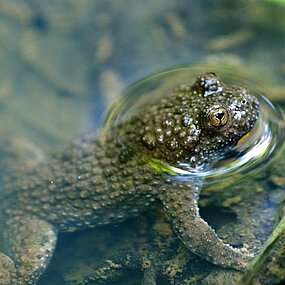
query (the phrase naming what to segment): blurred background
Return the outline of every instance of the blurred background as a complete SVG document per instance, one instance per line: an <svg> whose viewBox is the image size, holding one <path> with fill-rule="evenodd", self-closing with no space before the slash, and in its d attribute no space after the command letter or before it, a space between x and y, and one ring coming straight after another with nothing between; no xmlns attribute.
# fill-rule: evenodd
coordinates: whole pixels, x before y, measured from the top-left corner
<svg viewBox="0 0 285 285"><path fill-rule="evenodd" d="M0 131L25 136L45 149L64 143L79 134L99 126L106 109L117 97L124 88L135 81L154 72L178 64L194 64L205 62L228 64L251 70L254 75L261 77L261 82L272 89L271 96L278 100L284 99L285 57L284 47L285 31L285 5L280 1L231 1L227 0L211 1L180 1L161 0L157 1L119 0L59 0L16 0L8 1L0 0L0 110L1 114Z"/></svg>

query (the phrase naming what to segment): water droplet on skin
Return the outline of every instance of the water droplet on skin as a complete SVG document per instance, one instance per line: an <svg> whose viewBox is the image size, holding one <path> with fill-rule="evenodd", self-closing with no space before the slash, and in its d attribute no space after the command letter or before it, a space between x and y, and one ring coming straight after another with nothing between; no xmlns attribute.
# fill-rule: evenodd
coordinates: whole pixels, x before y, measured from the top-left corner
<svg viewBox="0 0 285 285"><path fill-rule="evenodd" d="M170 127L174 125L174 123L173 119L167 118L169 119L164 120L163 122L163 126L168 127Z"/></svg>
<svg viewBox="0 0 285 285"><path fill-rule="evenodd" d="M187 127L191 125L193 120L190 116L187 115L183 117L182 122L185 127Z"/></svg>

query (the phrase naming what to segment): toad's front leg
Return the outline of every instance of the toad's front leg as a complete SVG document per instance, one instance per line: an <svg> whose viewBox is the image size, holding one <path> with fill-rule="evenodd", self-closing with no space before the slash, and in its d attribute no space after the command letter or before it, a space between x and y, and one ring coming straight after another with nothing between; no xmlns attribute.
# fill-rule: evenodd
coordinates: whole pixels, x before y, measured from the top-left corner
<svg viewBox="0 0 285 285"><path fill-rule="evenodd" d="M213 229L200 217L198 208L199 186L192 182L176 181L163 187L160 193L160 200L162 201L164 208L169 215L175 230L182 241L191 252L219 266L232 268L240 270L245 270L250 256L245 249L242 250L233 248L229 244L225 244L217 235Z"/></svg>
<svg viewBox="0 0 285 285"><path fill-rule="evenodd" d="M43 273L49 262L53 251L55 247L57 235L56 231L52 225L42 220L33 217L17 216L7 220L4 230L4 235L5 247L7 247L7 252L12 259L1 253L0 254L0 285L30 285L35 284L42 273Z"/></svg>

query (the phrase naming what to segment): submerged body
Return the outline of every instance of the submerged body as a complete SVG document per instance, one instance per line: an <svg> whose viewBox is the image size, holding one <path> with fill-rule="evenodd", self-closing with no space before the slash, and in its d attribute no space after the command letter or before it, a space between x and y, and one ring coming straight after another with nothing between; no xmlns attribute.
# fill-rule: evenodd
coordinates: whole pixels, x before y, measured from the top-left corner
<svg viewBox="0 0 285 285"><path fill-rule="evenodd" d="M95 135L90 135L76 141L64 151L53 155L44 162L5 185L3 202L0 206L2 223L5 223L4 232L6 251L7 255L0 253L0 284L35 284L47 265L54 250L58 231L72 231L120 221L145 210L153 203L161 204L170 217L178 236L190 251L209 261L222 266L240 269L245 267L248 256L245 252L233 248L223 242L199 215L197 203L202 182L197 179L180 179L172 175L171 166L177 167L183 164L192 169L202 169L225 154L235 146L240 139L252 129L258 117L259 107L257 100L243 88L223 85L215 74L208 73L199 77L193 86L187 85L180 86L171 94L154 105L112 128Z"/></svg>

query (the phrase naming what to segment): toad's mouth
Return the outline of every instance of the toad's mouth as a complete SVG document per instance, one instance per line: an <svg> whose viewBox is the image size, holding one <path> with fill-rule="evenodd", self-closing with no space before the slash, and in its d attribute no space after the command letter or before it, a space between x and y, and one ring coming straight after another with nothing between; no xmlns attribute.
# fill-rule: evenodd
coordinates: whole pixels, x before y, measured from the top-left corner
<svg viewBox="0 0 285 285"><path fill-rule="evenodd" d="M238 140L237 145L240 145L241 144L252 134L253 130L251 130L249 131Z"/></svg>

